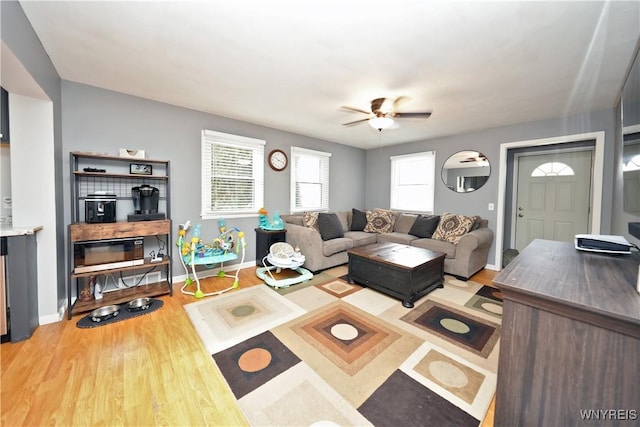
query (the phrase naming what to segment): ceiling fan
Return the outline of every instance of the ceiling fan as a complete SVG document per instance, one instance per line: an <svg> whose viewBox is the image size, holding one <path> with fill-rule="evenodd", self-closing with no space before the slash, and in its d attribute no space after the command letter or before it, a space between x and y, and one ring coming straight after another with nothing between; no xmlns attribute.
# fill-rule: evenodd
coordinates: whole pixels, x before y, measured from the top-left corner
<svg viewBox="0 0 640 427"><path fill-rule="evenodd" d="M358 108L346 106L341 107L343 110L367 114L370 117L345 123L342 124L345 126L351 126L366 122L368 121L373 128L381 131L388 128L394 123L394 119L399 118L418 118L425 119L430 117L431 112L401 112L396 109L399 104L409 98L402 96L394 99L388 98L378 98L371 101L371 111L369 112Z"/></svg>
<svg viewBox="0 0 640 427"><path fill-rule="evenodd" d="M487 157L484 154L478 153L478 155L470 157L467 158L459 161L460 163L464 163L477 162L487 161Z"/></svg>

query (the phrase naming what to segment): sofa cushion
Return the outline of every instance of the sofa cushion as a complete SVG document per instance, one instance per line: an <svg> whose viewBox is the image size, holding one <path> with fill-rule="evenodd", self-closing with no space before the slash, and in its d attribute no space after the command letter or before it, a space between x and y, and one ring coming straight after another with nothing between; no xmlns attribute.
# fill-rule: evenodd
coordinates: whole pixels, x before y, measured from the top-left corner
<svg viewBox="0 0 640 427"><path fill-rule="evenodd" d="M330 256L337 253L345 251L353 247L353 242L351 239L342 237L344 238L337 238L325 241L323 241L322 247L322 251L324 256Z"/></svg>
<svg viewBox="0 0 640 427"><path fill-rule="evenodd" d="M456 245L452 243L437 240L426 238L422 238L411 241L411 246L419 247L433 251L445 253L447 259L454 259L456 252Z"/></svg>
<svg viewBox="0 0 640 427"><path fill-rule="evenodd" d="M411 214L400 214L397 219L394 226L394 231L400 233L408 233L419 215Z"/></svg>
<svg viewBox="0 0 640 427"><path fill-rule="evenodd" d="M386 242L399 244L410 245L412 241L418 239L418 237L405 233L393 232L388 233L377 234L377 242L380 243Z"/></svg>
<svg viewBox="0 0 640 427"><path fill-rule="evenodd" d="M420 215L416 219L412 227L408 232L410 234L422 238L431 238L437 227L440 221L440 216L436 215L430 215L426 216Z"/></svg>
<svg viewBox="0 0 640 427"><path fill-rule="evenodd" d="M473 217L448 213L443 214L437 227L431 238L456 244L463 235L467 234L471 229L475 221Z"/></svg>
<svg viewBox="0 0 640 427"><path fill-rule="evenodd" d="M352 211L352 218L350 230L353 231L363 231L367 223L367 218L365 212L354 208Z"/></svg>
<svg viewBox="0 0 640 427"><path fill-rule="evenodd" d="M281 218L287 223L288 223L301 226L305 226L304 221L304 216L301 214L290 214L286 215L281 215Z"/></svg>
<svg viewBox="0 0 640 427"><path fill-rule="evenodd" d="M348 219L350 212L348 211L338 211L334 213L337 215L337 216L342 226L342 231L344 232L349 231L349 219Z"/></svg>
<svg viewBox="0 0 640 427"><path fill-rule="evenodd" d="M369 233L362 231L350 231L344 233L344 237L351 239L353 242L353 247L358 247L376 243L379 235L375 233Z"/></svg>
<svg viewBox="0 0 640 427"><path fill-rule="evenodd" d="M317 224L321 237L324 241L343 237L343 228L341 223L338 217L335 213L319 213L317 219Z"/></svg>
<svg viewBox="0 0 640 427"><path fill-rule="evenodd" d="M303 217L304 225L309 228L312 228L318 231L319 231L317 223L318 216L318 212L305 212Z"/></svg>
<svg viewBox="0 0 640 427"><path fill-rule="evenodd" d="M391 215L388 211L375 210L366 212L367 224L364 229L365 232L382 233L387 233L393 230L394 221Z"/></svg>

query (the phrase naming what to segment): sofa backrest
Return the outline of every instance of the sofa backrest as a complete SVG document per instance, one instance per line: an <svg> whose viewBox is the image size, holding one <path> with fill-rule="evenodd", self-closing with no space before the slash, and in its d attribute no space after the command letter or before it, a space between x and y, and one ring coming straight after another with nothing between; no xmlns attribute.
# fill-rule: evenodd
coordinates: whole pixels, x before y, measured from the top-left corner
<svg viewBox="0 0 640 427"><path fill-rule="evenodd" d="M352 221L353 216L352 211L335 211L343 227L343 232L349 231ZM284 214L280 217L287 223L293 224L301 226L305 226L303 212L298 214ZM403 221L400 221L396 221L395 231L408 232L408 230L405 231L406 225ZM480 221L478 228L488 228L488 220L483 218ZM402 217L407 219L417 215L413 214L409 214L399 213Z"/></svg>
<svg viewBox="0 0 640 427"><path fill-rule="evenodd" d="M351 222L352 215L352 211L334 211L341 223L343 228L343 232L349 231ZM298 214L284 214L280 217L287 223L293 224L301 226L305 226L303 212Z"/></svg>

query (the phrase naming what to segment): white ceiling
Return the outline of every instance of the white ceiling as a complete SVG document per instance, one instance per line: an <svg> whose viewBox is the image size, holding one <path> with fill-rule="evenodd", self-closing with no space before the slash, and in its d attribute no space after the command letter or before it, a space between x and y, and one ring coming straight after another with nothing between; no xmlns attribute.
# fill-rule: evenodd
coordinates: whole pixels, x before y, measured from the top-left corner
<svg viewBox="0 0 640 427"><path fill-rule="evenodd" d="M276 0L215 0L207 1L20 2L61 78L193 109L362 148L402 143L614 107L640 36L640 1L537 2L437 1ZM433 111L428 120L405 119L380 135L366 124L350 127L340 125L366 116L339 110L344 105L368 110L372 98L410 96L402 105L402 111Z"/></svg>

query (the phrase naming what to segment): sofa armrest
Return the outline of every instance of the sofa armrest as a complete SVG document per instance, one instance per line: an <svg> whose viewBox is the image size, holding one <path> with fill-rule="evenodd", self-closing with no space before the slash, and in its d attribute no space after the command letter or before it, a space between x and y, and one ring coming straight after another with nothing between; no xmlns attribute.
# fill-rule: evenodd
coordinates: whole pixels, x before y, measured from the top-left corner
<svg viewBox="0 0 640 427"><path fill-rule="evenodd" d="M321 256L323 242L320 233L314 229L304 226L289 223L285 223L285 227L287 231L286 236L286 242L290 244L295 248L296 246L300 248L301 253L307 257L312 256L312 254L319 251Z"/></svg>
<svg viewBox="0 0 640 427"><path fill-rule="evenodd" d="M466 234L459 240L456 246L456 257L468 258L474 251L483 250L488 251L493 241L494 235L493 231L487 227L477 229Z"/></svg>

